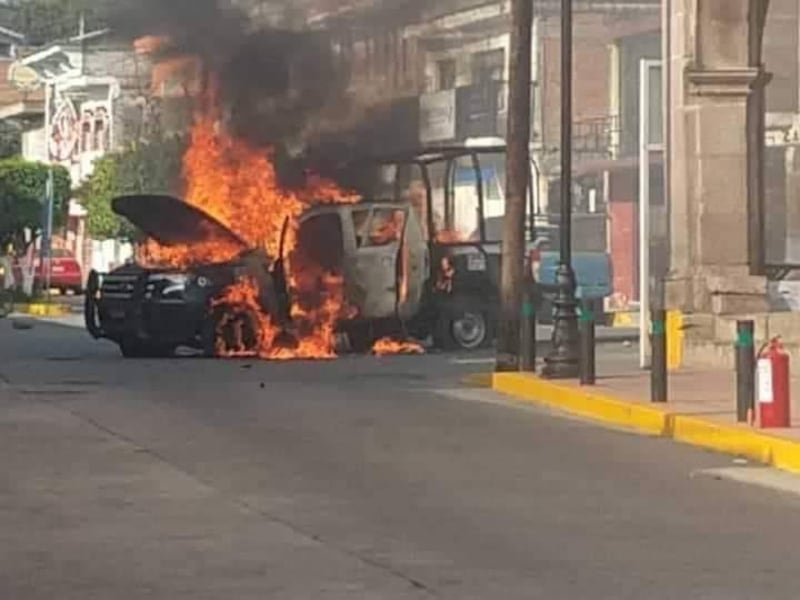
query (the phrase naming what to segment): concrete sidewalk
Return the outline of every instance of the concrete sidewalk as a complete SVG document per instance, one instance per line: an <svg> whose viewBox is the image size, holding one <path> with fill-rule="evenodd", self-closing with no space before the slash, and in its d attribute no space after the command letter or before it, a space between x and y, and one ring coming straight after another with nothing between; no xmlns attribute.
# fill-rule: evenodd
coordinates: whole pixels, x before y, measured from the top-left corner
<svg viewBox="0 0 800 600"><path fill-rule="evenodd" d="M519 400L547 406L581 416L605 424L632 429L643 433L665 437L681 442L750 459L779 468L800 473L800 378L793 378L791 384L792 410L792 428L764 430L736 423L735 373L728 371L682 371L671 373L669 381L669 402L665 405L650 404L650 374L631 367L623 367L599 379L596 387L583 387L571 382L552 382L527 374L494 374L492 385L495 390L512 396Z"/></svg>

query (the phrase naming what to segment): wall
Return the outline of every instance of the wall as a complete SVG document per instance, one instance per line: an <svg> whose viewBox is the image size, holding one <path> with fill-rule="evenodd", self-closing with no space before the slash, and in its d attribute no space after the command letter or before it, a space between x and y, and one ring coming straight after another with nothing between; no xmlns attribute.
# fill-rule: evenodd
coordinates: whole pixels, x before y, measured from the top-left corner
<svg viewBox="0 0 800 600"><path fill-rule="evenodd" d="M617 39L656 30L660 27L660 19L656 9L651 13L642 13L633 11L629 14L577 13L574 18L573 45L573 88L574 120L578 121L608 117L612 112L612 77L612 56L611 47ZM560 18L545 18L542 24L542 43L541 54L544 121L544 144L547 149L558 148L560 139L560 117L561 105Z"/></svg>

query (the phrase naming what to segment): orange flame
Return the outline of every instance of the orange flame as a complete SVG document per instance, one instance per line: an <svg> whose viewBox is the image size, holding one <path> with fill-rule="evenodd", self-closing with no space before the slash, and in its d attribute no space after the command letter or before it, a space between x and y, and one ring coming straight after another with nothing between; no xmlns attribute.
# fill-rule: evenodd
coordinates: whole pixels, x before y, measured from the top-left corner
<svg viewBox="0 0 800 600"><path fill-rule="evenodd" d="M353 203L361 200L358 196L341 190L336 184L317 176L309 176L304 188L294 191L282 188L278 181L271 148L257 148L220 130L216 107L197 115L183 163L187 202L211 215L240 236L251 248L263 248L271 258L279 258L281 236L286 222L288 226L283 252L288 264L290 294L293 301L291 313L295 330L293 343L278 342L281 331L261 307L257 284L248 280L242 280L230 287L214 304L231 310L218 323L218 339L222 339L220 328L224 329L228 339L218 343L217 354L227 356L256 356L268 359L335 358L335 326L337 321L348 313L344 297L344 287L342 274L327 272L305 260L296 247L299 217L314 204ZM230 261L241 249L232 245L212 243L164 248L151 241L144 249L144 256L154 262L179 267L200 263ZM243 331L248 327L257 331Z"/></svg>
<svg viewBox="0 0 800 600"><path fill-rule="evenodd" d="M424 354L424 348L419 344L415 342L405 341L399 341L389 337L380 339L376 341L372 349L372 353L378 356L382 356L402 354Z"/></svg>

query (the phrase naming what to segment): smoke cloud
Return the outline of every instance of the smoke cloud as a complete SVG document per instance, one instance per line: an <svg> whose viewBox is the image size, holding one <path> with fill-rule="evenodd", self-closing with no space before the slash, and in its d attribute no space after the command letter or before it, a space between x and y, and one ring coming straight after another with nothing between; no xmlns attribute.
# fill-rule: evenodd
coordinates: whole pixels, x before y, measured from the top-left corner
<svg viewBox="0 0 800 600"><path fill-rule="evenodd" d="M306 137L344 103L344 91L347 85L347 71L334 54L331 41L323 31L293 30L279 24L255 24L246 12L225 0L123 0L110 21L114 30L132 39L146 35L164 36L170 42L160 50L162 57L173 55L191 55L200 58L208 71L219 82L218 96L222 106L226 127L232 134L257 146L270 146L282 149L303 147ZM291 2L277 2L272 6L276 22L291 6Z"/></svg>

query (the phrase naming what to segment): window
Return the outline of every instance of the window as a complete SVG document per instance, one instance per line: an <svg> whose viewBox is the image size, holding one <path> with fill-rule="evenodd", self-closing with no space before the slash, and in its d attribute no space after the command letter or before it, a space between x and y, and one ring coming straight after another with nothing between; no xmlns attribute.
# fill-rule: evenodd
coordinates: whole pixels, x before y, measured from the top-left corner
<svg viewBox="0 0 800 600"><path fill-rule="evenodd" d="M503 49L492 50L476 53L472 55L472 84L480 84L495 81L503 81L504 77L505 57L505 53Z"/></svg>
<svg viewBox="0 0 800 600"><path fill-rule="evenodd" d="M81 127L82 130L81 141L82 152L89 152L94 150L93 142L94 142L93 134L92 129L92 122L88 120L84 120Z"/></svg>
<svg viewBox="0 0 800 600"><path fill-rule="evenodd" d="M363 210L356 210L352 212L353 225L356 237L356 244L358 248L362 247L364 244L368 230L369 216L369 212L368 208Z"/></svg>
<svg viewBox="0 0 800 600"><path fill-rule="evenodd" d="M405 213L401 210L380 209L374 211L369 227L368 246L384 246L398 242L402 239L404 224L405 226Z"/></svg>
<svg viewBox="0 0 800 600"><path fill-rule="evenodd" d="M96 150L108 151L107 142L106 121L102 118L98 118L95 123L94 140L93 148Z"/></svg>
<svg viewBox="0 0 800 600"><path fill-rule="evenodd" d="M441 60L437 62L437 75L438 89L439 91L448 90L455 88L456 80L456 68L455 61L451 59Z"/></svg>

